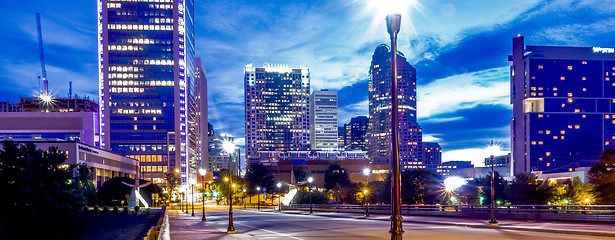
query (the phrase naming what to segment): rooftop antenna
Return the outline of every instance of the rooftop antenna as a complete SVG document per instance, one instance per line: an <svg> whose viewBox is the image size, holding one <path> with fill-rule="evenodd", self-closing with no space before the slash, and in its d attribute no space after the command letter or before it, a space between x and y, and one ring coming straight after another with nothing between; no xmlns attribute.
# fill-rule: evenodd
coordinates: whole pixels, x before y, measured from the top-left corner
<svg viewBox="0 0 615 240"><path fill-rule="evenodd" d="M45 65L44 56L41 25L40 16L40 14L36 12L36 16L38 35L39 46L40 58L41 68L42 74L41 76L43 80L44 90L43 88L43 93L44 95L48 95L48 84Z"/></svg>

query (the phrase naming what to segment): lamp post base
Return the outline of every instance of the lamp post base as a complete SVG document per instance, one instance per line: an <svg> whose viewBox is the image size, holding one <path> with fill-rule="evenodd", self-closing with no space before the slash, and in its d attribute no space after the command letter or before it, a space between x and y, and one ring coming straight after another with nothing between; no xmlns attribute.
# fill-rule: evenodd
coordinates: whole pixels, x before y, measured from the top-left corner
<svg viewBox="0 0 615 240"><path fill-rule="evenodd" d="M201 221L206 221L206 219L205 215L203 215Z"/></svg>
<svg viewBox="0 0 615 240"><path fill-rule="evenodd" d="M229 234L233 234L237 232L236 231L233 225L229 225L227 229L227 233Z"/></svg>
<svg viewBox="0 0 615 240"><path fill-rule="evenodd" d="M497 220L495 218L491 218L489 222L489 224L494 225L492 226L497 226L498 224Z"/></svg>
<svg viewBox="0 0 615 240"><path fill-rule="evenodd" d="M402 227L402 219L404 219L400 216L391 216L391 228L389 231L389 232L391 235L391 240L401 240L403 239L402 234L403 236L404 231Z"/></svg>

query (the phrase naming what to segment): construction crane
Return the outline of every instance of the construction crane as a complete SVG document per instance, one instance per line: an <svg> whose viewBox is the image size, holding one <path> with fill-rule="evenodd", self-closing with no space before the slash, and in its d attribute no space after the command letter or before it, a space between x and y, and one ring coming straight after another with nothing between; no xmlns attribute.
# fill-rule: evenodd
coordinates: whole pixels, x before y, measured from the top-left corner
<svg viewBox="0 0 615 240"><path fill-rule="evenodd" d="M49 98L48 85L45 64L43 47L42 34L41 27L40 14L36 12L36 16L38 35L39 49L40 55L40 59L42 75L41 76L43 80L43 87L44 85L43 91L41 95L42 97L40 98Z"/></svg>

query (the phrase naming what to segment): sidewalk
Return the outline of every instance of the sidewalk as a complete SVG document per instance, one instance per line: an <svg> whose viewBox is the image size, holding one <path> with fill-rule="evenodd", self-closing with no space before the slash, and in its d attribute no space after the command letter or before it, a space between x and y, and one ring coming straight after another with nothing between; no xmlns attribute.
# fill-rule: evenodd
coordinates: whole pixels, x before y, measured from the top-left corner
<svg viewBox="0 0 615 240"><path fill-rule="evenodd" d="M170 236L172 240L184 240L207 239L215 239L234 240L237 239L227 234L207 225L201 221L201 219L197 217L193 217L188 214L182 213L178 210L173 210L169 209L168 213L170 228Z"/></svg>
<svg viewBox="0 0 615 240"><path fill-rule="evenodd" d="M545 232L597 236L602 236L615 237L615 225L607 225L576 223L531 222L502 220L498 220L499 224L495 226L488 224L488 220L476 219L447 218L439 217L410 216L403 216L403 223L414 223L456 226L478 228L492 228L508 230ZM365 218L363 214L345 213L315 212L312 215L325 217L348 218L361 219ZM384 221L390 221L390 215L370 215L369 219ZM290 210L281 212L288 214L307 214L307 212L301 211L293 211Z"/></svg>

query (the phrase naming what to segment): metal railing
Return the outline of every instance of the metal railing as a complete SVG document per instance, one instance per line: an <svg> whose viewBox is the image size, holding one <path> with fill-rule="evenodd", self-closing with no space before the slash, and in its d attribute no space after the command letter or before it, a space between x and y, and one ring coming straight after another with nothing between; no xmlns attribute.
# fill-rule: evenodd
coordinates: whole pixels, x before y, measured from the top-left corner
<svg viewBox="0 0 615 240"><path fill-rule="evenodd" d="M615 205L497 205L495 210L497 219L523 220L546 221L575 221L592 222L615 223ZM402 215L411 216L455 217L466 218L489 218L490 206L486 205L404 205L402 208ZM314 204L312 207L313 211L322 212L357 213L364 213L366 205L354 205ZM369 214L391 214L391 205L369 205ZM290 210L309 211L310 204L292 204L289 206L283 206L282 210Z"/></svg>

